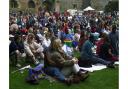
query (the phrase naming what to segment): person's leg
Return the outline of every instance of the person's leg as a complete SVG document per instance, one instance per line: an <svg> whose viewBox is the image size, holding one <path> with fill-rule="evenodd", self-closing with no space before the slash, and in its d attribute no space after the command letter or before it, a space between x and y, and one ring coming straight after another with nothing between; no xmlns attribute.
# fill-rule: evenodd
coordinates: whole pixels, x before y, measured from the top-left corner
<svg viewBox="0 0 128 89"><path fill-rule="evenodd" d="M92 59L89 60L91 61L95 64L96 63L100 63L106 65L110 64L111 62L105 60L94 56L93 55Z"/></svg>
<svg viewBox="0 0 128 89"><path fill-rule="evenodd" d="M28 60L29 57L29 59L33 60L32 61L35 65L39 64L39 62L35 57L34 55L29 56L31 55L27 55L28 58L26 59Z"/></svg>
<svg viewBox="0 0 128 89"><path fill-rule="evenodd" d="M59 69L55 67L47 67L45 70L46 74L50 75L51 76L55 77L59 80L61 81L65 81L65 76L61 73Z"/></svg>
<svg viewBox="0 0 128 89"><path fill-rule="evenodd" d="M21 65L17 62L19 62L21 53L19 52L21 51L17 50L15 52L15 60L16 58L15 63L17 67L21 67Z"/></svg>
<svg viewBox="0 0 128 89"><path fill-rule="evenodd" d="M44 53L41 52L40 54L39 52L40 60L39 59L40 63L44 64Z"/></svg>
<svg viewBox="0 0 128 89"><path fill-rule="evenodd" d="M79 72L80 68L81 67L77 64L74 64L73 69L73 71L75 74Z"/></svg>
<svg viewBox="0 0 128 89"><path fill-rule="evenodd" d="M61 71L61 72L63 75L68 77L69 76L70 76L73 71L73 66L69 67L64 67Z"/></svg>
<svg viewBox="0 0 128 89"><path fill-rule="evenodd" d="M42 59L44 59L44 55L42 52L40 53L39 54Z"/></svg>
<svg viewBox="0 0 128 89"><path fill-rule="evenodd" d="M86 59L80 59L78 62L79 66L82 67L92 67L92 62L90 60Z"/></svg>
<svg viewBox="0 0 128 89"><path fill-rule="evenodd" d="M39 64L39 62L36 58L35 56L37 55L33 53L30 49L26 49L25 52L28 58L30 58L35 65ZM27 58L27 60L28 60L28 59Z"/></svg>

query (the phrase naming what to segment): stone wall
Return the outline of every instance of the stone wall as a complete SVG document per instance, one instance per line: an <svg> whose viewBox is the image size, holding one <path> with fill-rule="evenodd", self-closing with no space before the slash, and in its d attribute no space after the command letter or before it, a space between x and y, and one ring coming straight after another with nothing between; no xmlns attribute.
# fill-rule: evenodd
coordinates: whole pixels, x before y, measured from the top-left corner
<svg viewBox="0 0 128 89"><path fill-rule="evenodd" d="M9 5L10 9L20 9L21 10L32 9L36 11L37 11L40 6L42 6L42 4L41 0L9 0L10 6ZM35 8L29 8L28 3L30 2L28 1L33 1L35 5ZM15 7L11 6L11 2L14 2L12 1L16 1L18 5L18 8L13 8Z"/></svg>

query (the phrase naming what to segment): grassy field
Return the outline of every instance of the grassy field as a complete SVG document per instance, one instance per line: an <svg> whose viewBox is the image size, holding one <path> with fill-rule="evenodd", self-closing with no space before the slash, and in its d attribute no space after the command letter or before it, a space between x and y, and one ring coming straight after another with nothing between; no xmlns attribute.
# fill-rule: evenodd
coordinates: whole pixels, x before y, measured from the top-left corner
<svg viewBox="0 0 128 89"><path fill-rule="evenodd" d="M9 80L10 84L9 89L67 89L65 88L72 89L118 89L118 80L119 82L118 78L119 80L118 76L119 72L118 74L118 68L114 69L110 69L108 68L103 70L92 72L94 73L90 73L90 77L86 80L85 81L78 84L73 84L70 86L68 86L64 84L57 81L51 83L47 80L41 80L39 85L31 85L25 82L25 78L27 75L28 71L26 69L23 73L17 72L12 74L11 72L15 69L12 67L10 67L10 76L9 74L10 78Z"/></svg>

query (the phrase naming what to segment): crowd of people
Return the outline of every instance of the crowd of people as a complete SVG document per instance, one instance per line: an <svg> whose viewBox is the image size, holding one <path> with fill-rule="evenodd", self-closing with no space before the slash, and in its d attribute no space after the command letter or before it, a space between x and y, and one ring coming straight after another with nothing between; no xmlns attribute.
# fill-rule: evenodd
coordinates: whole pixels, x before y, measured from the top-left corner
<svg viewBox="0 0 128 89"><path fill-rule="evenodd" d="M15 66L20 67L21 67L20 62L19 61L23 58L21 57L25 57L25 60L29 60L30 64L34 64L36 66L41 63L43 63L45 67L45 73L49 75L54 77L60 81L64 82L68 84L71 84L75 79L68 77L72 74L74 74L78 76L80 80L85 80L88 76L88 72L79 68L82 67L90 67L94 64L98 63L103 64L110 68L114 68L114 62L118 60L119 50L118 46L119 42L118 30L119 32L118 25L118 14L116 13L110 13L112 14L105 13L101 14L94 12L87 12L82 15L78 15L72 16L69 14L65 13L63 14L50 12L46 11L42 11L37 14L34 14L26 12L10 12L9 17L9 54L10 56L15 55ZM75 52L79 53L79 57L74 56ZM13 60L9 60L13 62L14 62L14 58Z"/></svg>

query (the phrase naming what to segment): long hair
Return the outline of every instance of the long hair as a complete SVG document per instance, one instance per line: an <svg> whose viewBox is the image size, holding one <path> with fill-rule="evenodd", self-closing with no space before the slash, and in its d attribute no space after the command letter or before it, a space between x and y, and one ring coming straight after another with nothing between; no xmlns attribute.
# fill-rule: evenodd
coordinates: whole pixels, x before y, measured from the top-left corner
<svg viewBox="0 0 128 89"><path fill-rule="evenodd" d="M60 39L59 39L55 37L53 39L52 37L51 44L51 51L55 51L59 52L64 59L68 59L63 49L62 50L62 45L60 44L62 44Z"/></svg>
<svg viewBox="0 0 128 89"><path fill-rule="evenodd" d="M29 43L31 39L32 41L35 37L36 36L32 33L30 33L29 35L28 33L27 40Z"/></svg>
<svg viewBox="0 0 128 89"><path fill-rule="evenodd" d="M61 45L61 40L55 37L51 39L51 50L56 51L60 51L62 49L60 43Z"/></svg>

